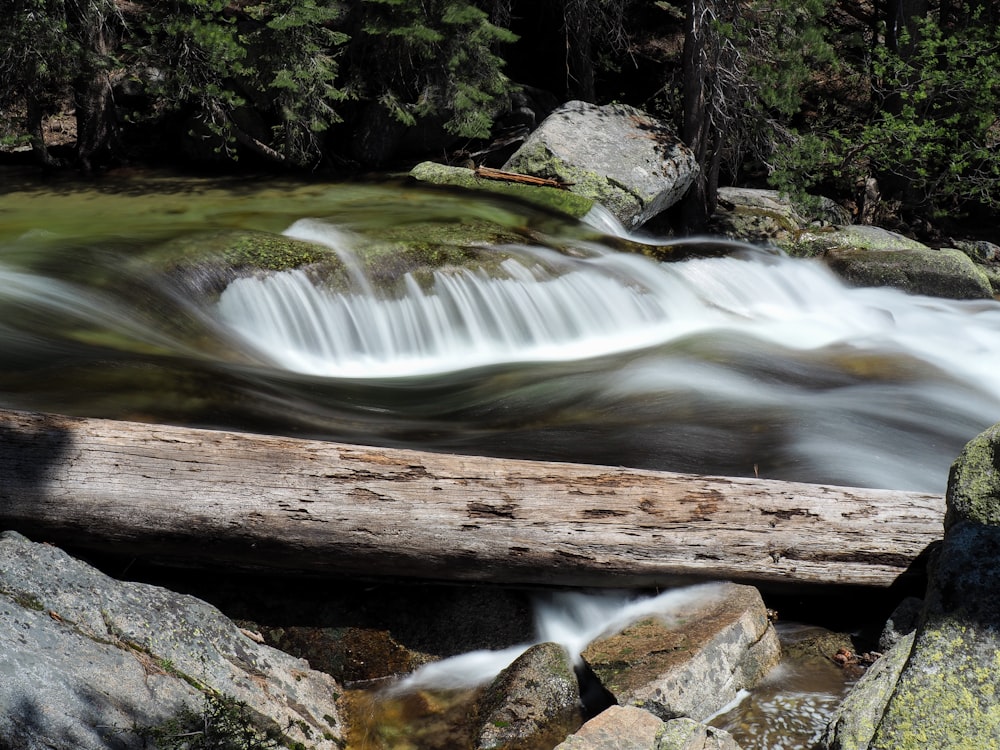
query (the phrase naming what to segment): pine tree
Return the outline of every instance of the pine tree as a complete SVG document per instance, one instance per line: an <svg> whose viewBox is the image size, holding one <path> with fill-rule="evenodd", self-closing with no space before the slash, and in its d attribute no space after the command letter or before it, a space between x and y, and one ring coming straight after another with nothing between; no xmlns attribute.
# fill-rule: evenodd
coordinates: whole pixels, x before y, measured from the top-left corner
<svg viewBox="0 0 1000 750"><path fill-rule="evenodd" d="M512 87L502 70L504 63L495 50L496 46L516 39L510 32L492 23L487 13L472 3L461 0L363 0L355 7L357 30L353 39L351 93L358 98L379 103L399 122L412 127L422 117L443 116L445 130L461 137L480 138L488 135L497 106Z"/></svg>

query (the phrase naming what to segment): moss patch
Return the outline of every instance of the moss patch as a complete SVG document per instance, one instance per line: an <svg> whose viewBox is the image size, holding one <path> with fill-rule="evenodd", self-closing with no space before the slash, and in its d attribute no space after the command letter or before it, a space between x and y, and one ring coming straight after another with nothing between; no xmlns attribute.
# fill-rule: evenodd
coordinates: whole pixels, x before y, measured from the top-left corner
<svg viewBox="0 0 1000 750"><path fill-rule="evenodd" d="M951 468L948 485L945 527L949 528L962 519L986 525L1000 526L1000 439L1000 425L994 425L968 443Z"/></svg>
<svg viewBox="0 0 1000 750"><path fill-rule="evenodd" d="M472 190L485 191L525 201L538 206L564 214L573 218L582 218L593 206L594 202L592 198L559 188L531 185L481 178L471 169L448 166L431 162L424 162L414 167L410 174L415 179L433 184L454 186Z"/></svg>

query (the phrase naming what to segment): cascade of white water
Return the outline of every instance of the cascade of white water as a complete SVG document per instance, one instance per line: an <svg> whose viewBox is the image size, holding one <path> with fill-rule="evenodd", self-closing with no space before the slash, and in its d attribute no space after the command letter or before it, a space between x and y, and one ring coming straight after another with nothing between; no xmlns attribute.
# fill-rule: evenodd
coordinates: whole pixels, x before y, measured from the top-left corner
<svg viewBox="0 0 1000 750"><path fill-rule="evenodd" d="M589 257L569 258L547 248L504 248L510 257L488 273L478 267L442 269L420 282L409 276L393 293L378 293L362 283L347 292L317 286L302 270L234 281L220 297L216 315L262 358L283 369L319 378L383 381L477 372L476 368L503 366L549 380L540 367L580 363L586 375L546 391L558 410L573 402L575 387L605 425L629 425L625 462L653 468L687 461L697 472L734 449L748 456L713 472L749 472L759 460L755 454L776 450L782 478L913 489L939 489L961 444L1000 415L1000 305L992 301L963 302L908 295L892 289L851 289L840 283L823 264L762 253L661 264L640 255L591 249ZM319 221L292 228L330 246L359 274L348 235ZM732 441L749 429L773 436L766 447ZM617 462L617 454L604 454L596 460Z"/></svg>
<svg viewBox="0 0 1000 750"><path fill-rule="evenodd" d="M650 597L616 591L600 593L558 592L537 599L534 604L536 635L535 643L551 642L563 645L572 660L579 662L581 653L589 643L600 636L617 632L633 622L654 615L669 623L678 611L697 603L707 603L718 597L724 589L718 584L704 584L672 590ZM392 690L405 691L426 688L441 688L446 689L472 687L488 682L533 644L526 643L495 651L485 650L471 652L425 665L395 685Z"/></svg>

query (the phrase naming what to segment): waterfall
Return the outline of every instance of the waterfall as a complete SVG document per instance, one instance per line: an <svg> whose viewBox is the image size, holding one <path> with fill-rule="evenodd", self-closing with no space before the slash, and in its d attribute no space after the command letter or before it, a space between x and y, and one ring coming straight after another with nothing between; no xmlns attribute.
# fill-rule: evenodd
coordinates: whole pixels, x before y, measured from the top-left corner
<svg viewBox="0 0 1000 750"><path fill-rule="evenodd" d="M379 186L306 186L299 190L270 190L137 196L25 193L0 241L0 342L6 354L0 373L0 399L5 407L282 432L361 443L705 473L942 492L951 463L968 440L1000 417L1000 302L965 302L908 295L890 288L846 288L822 263L734 247L733 255L665 263L614 248L638 243L605 215L588 216L589 228L491 199ZM368 274L364 253L388 235L437 249L428 228L445 226L458 237L467 221L497 227L505 245L462 245L462 263L403 274ZM222 290L233 269L218 254L233 231L276 232L328 248L329 263L253 276L243 266ZM337 260L335 276L322 273Z"/></svg>
<svg viewBox="0 0 1000 750"><path fill-rule="evenodd" d="M535 598L534 606L536 641L498 650L478 650L424 665L394 685L392 690L399 692L429 688L452 689L474 687L490 681L534 643L552 642L562 645L574 662L579 663L581 654L590 642L601 636L612 634L645 617L655 616L669 624L676 620L675 613L696 604L707 604L720 596L723 589L720 584L711 583L675 589L653 596L639 596L625 592L609 591L598 593L570 592L555 592Z"/></svg>
<svg viewBox="0 0 1000 750"><path fill-rule="evenodd" d="M328 381L423 383L445 376L467 390L480 386L468 417L482 430L505 398L514 400L526 421L537 420L536 408L549 415L584 413L601 422L572 434L564 429L517 435L529 455L718 473L771 476L798 480L915 489L942 489L948 466L964 442L1000 416L1000 305L992 301L963 302L908 295L890 288L848 288L820 262L749 252L730 257L658 263L643 256L603 250L573 259L539 246L504 248L511 256L488 272L479 267L439 269L422 282L407 274L397 289L379 292L366 282L344 291L324 287L301 269L237 280L222 293L215 314L251 348L277 368ZM514 386L532 391L532 402L517 391L484 393L483 367L515 374ZM325 240L349 260L353 251L342 231L313 222L308 236Z"/></svg>

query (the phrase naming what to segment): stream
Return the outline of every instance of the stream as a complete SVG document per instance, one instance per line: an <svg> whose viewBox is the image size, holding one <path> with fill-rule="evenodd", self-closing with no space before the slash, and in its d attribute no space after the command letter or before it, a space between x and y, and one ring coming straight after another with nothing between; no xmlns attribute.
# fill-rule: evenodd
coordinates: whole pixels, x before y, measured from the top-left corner
<svg viewBox="0 0 1000 750"><path fill-rule="evenodd" d="M736 244L726 256L661 263L624 248L608 224L571 222L509 201L420 188L402 181L373 184L312 184L272 179L197 179L143 173L111 175L93 184L34 181L5 170L0 179L0 407L264 432L387 446L943 493L950 465L966 442L1000 417L1000 302L962 302L845 286L821 264ZM219 237L234 232L265 232L311 242L344 270L346 281L325 285L306 269L242 275L223 282L197 274L218 259ZM503 245L473 247L479 261L376 276L364 269L365 252L389 233L433 248L440 228L501 227ZM632 244L665 244L669 240L633 236Z"/></svg>

